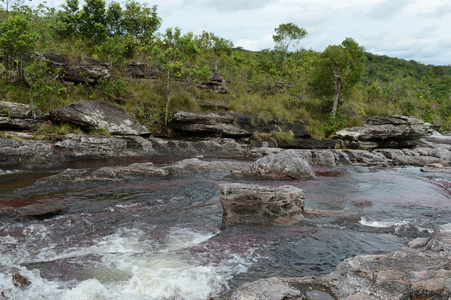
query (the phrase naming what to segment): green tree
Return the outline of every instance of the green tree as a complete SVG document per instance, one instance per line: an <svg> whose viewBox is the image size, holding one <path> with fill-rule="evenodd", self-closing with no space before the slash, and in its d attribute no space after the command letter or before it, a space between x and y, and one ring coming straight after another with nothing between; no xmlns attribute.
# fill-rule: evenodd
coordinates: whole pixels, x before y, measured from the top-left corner
<svg viewBox="0 0 451 300"><path fill-rule="evenodd" d="M133 0L128 0L125 4L125 9L123 12L123 20L122 24L124 33L130 35L143 42L147 42L151 39L153 35L159 28L161 24L161 18L158 17L157 12L157 5L150 8L145 5Z"/></svg>
<svg viewBox="0 0 451 300"><path fill-rule="evenodd" d="M123 25L123 11L121 6L119 3L112 1L108 7L106 14L106 18L107 30L110 37L119 36L123 35L124 34Z"/></svg>
<svg viewBox="0 0 451 300"><path fill-rule="evenodd" d="M60 35L64 38L75 36L79 30L80 21L79 0L66 0L66 3L61 6L63 10L59 10L56 15L57 21L59 21L56 29Z"/></svg>
<svg viewBox="0 0 451 300"><path fill-rule="evenodd" d="M290 46L297 46L303 38L307 36L307 31L303 28L301 28L296 25L292 23L288 23L284 24L280 24L278 28L275 29L275 34L273 35L273 39L276 44L275 49L281 52L283 57L284 67L284 73L286 73L286 68L285 64L287 56Z"/></svg>
<svg viewBox="0 0 451 300"><path fill-rule="evenodd" d="M165 117L164 124L167 126L169 114L169 108L176 91L176 80L186 79L195 75L204 77L204 79L210 75L205 68L196 68L194 58L199 52L193 34L190 32L184 35L181 34L181 29L177 27L174 29L169 27L161 38L158 44L153 49L153 58L155 58L159 68L163 71L162 81L164 79L166 86L166 94Z"/></svg>
<svg viewBox="0 0 451 300"><path fill-rule="evenodd" d="M332 115L335 116L337 111L339 97L343 90L350 91L360 80L365 69L365 59L364 48L352 39L348 38L339 45L334 45L328 46L320 56L313 71L310 83L316 93L321 96L328 97L333 95Z"/></svg>
<svg viewBox="0 0 451 300"><path fill-rule="evenodd" d="M214 71L217 72L219 63L221 57L225 57L230 55L232 51L233 43L229 40L217 36L212 33L207 32L203 30L203 33L195 38L197 44L200 49L208 55L211 54L214 58Z"/></svg>
<svg viewBox="0 0 451 300"><path fill-rule="evenodd" d="M25 74L24 70L26 61L30 53L33 52L36 44L37 35L31 31L31 28L28 20L21 16L12 14L5 21L0 24L0 48L3 61L5 61L7 66L11 68L16 68L19 80L25 79Z"/></svg>
<svg viewBox="0 0 451 300"><path fill-rule="evenodd" d="M104 41L107 35L106 15L105 6L106 5L104 0L87 0L80 14L80 32L84 38L88 39L95 43L100 43Z"/></svg>

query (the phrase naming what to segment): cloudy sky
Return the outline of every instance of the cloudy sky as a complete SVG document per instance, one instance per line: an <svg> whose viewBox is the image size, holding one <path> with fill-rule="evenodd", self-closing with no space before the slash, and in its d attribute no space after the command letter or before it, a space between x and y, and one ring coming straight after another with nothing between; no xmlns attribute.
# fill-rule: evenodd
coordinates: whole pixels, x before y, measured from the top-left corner
<svg viewBox="0 0 451 300"><path fill-rule="evenodd" d="M140 2L158 6L158 14L163 19L162 29L179 26L185 33L189 31L199 34L204 30L233 41L234 45L251 50L272 49L274 45L272 38L275 29L279 24L291 22L308 30L308 36L301 41L300 47L322 52L328 45L339 44L347 37L351 37L366 48L368 52L417 61L426 64L451 65L451 0L445 0L149 0L137 0ZM65 0L49 0L46 5L59 6Z"/></svg>

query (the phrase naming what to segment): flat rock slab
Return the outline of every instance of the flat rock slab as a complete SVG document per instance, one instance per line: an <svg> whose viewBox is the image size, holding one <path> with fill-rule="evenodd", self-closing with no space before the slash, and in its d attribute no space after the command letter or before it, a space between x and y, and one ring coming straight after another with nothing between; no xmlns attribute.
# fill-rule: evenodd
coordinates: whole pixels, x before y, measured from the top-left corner
<svg viewBox="0 0 451 300"><path fill-rule="evenodd" d="M53 120L59 123L67 123L76 125L85 130L104 129L112 134L121 135L149 135L150 133L144 126L136 121L123 109L111 103L102 101L92 101L89 100L73 103L66 107L57 109L50 111L50 115Z"/></svg>
<svg viewBox="0 0 451 300"><path fill-rule="evenodd" d="M286 185L279 187L267 187L251 184L231 183L233 184L223 184L219 186L222 194L221 201L223 209L223 215L221 227L223 229L235 225L278 225L293 224L303 220L304 204L304 194L302 190L292 186Z"/></svg>

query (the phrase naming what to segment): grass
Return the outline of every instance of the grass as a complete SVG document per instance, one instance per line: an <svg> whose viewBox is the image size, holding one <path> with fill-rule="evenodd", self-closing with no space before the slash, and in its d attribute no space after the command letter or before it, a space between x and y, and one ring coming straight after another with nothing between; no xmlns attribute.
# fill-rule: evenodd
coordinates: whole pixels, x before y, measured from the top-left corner
<svg viewBox="0 0 451 300"><path fill-rule="evenodd" d="M257 131L253 133L253 138L260 141L268 139L272 139L281 142L281 141L289 144L289 143L293 142L295 137L293 133L294 132L280 131L272 131L269 133L262 133Z"/></svg>

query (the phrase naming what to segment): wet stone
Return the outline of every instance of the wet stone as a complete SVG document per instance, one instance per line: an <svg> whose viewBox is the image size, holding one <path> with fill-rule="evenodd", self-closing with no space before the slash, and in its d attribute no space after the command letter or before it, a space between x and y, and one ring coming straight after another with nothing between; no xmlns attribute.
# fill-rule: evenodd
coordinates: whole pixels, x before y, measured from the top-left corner
<svg viewBox="0 0 451 300"><path fill-rule="evenodd" d="M221 202L223 209L223 216L221 228L225 228L231 226L239 224L248 225L270 225L293 224L303 220L304 204L304 195L302 189L287 185L272 188L251 184L244 184L235 183L231 184L224 184L220 185L222 195Z"/></svg>

